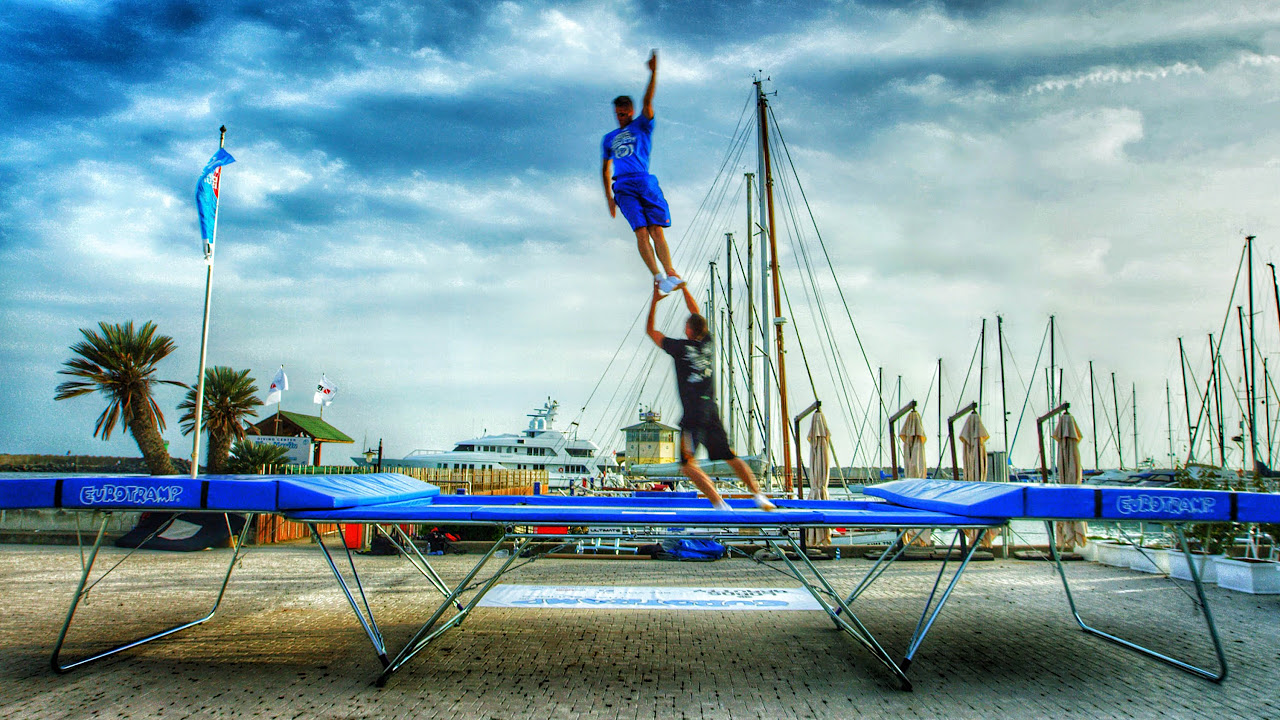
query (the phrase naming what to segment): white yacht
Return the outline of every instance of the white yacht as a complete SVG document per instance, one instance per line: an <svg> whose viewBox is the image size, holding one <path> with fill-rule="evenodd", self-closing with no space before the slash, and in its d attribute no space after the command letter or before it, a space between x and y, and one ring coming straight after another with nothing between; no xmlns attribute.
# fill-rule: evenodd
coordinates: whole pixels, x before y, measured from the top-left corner
<svg viewBox="0 0 1280 720"><path fill-rule="evenodd" d="M415 450L399 460L383 460L384 465L462 470L499 469L522 470L547 470L549 488L565 488L599 483L605 473L612 475L618 468L612 458L598 456L599 448L592 441L578 438L575 430L569 433L553 429L558 402L549 399L544 405L526 416L530 418L527 429L522 432L483 436L458 442L452 450ZM370 464L364 457L351 457L357 465L366 466Z"/></svg>

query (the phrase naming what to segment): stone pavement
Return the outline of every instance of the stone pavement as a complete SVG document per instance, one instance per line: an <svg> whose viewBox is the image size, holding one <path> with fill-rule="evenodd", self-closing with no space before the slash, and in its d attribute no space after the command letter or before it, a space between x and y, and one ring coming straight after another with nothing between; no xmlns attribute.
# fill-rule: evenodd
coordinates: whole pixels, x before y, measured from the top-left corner
<svg viewBox="0 0 1280 720"><path fill-rule="evenodd" d="M1221 686L1205 682L1081 632L1069 615L1061 585L1049 564L1004 559L972 564L908 672L916 691L900 692L883 668L820 612L481 609L414 659L381 690L372 684L381 667L315 546L252 547L235 572L219 615L205 624L61 676L51 672L47 662L80 568L75 547L0 545L0 718L368 717L594 719L1091 717L1280 717L1280 596L1250 596L1209 587L1210 601L1230 662L1230 677ZM208 607L230 550L187 554L141 552L100 585L80 609L65 658L191 618ZM1068 566L1083 614L1096 625L1215 668L1210 643L1188 597L1162 578L1089 563ZM522 584L776 587L794 584L771 564L738 559L709 563L540 559L513 572L508 581ZM374 611L393 651L403 644L439 598L400 557L357 557ZM895 656L900 658L938 564L932 562L899 563L855 605L860 617ZM870 562L845 559L821 564L838 588L851 589ZM459 581L476 555L432 557L446 581ZM99 567L123 553L105 549Z"/></svg>

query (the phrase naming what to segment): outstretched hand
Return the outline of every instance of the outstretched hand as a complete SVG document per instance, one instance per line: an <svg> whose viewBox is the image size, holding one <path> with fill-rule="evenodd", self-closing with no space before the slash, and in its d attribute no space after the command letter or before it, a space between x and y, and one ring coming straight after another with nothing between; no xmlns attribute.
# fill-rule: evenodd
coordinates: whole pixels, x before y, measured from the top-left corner
<svg viewBox="0 0 1280 720"><path fill-rule="evenodd" d="M651 55L647 62L648 69L652 72L656 71L657 63L657 51L658 50L654 49L651 51Z"/></svg>

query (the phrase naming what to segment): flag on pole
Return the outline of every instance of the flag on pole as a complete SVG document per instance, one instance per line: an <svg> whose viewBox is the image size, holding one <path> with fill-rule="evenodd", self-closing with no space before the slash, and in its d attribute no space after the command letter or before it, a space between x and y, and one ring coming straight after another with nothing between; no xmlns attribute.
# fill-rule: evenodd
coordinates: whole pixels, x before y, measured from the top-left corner
<svg viewBox="0 0 1280 720"><path fill-rule="evenodd" d="M329 405L337 391L337 387L323 374L318 384L313 399L313 403L325 406Z"/></svg>
<svg viewBox="0 0 1280 720"><path fill-rule="evenodd" d="M219 148L204 167L197 186L195 199L200 222L201 237L205 244L206 252L213 243L216 213L219 196L220 174L221 167L236 161L224 148Z"/></svg>
<svg viewBox="0 0 1280 720"><path fill-rule="evenodd" d="M282 365L272 380L265 400L265 404L280 403L283 390L288 391L288 380Z"/></svg>

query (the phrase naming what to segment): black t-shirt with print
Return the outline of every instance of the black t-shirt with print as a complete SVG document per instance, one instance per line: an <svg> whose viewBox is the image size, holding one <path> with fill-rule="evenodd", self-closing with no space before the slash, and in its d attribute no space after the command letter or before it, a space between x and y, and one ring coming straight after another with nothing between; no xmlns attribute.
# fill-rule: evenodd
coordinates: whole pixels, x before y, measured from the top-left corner
<svg viewBox="0 0 1280 720"><path fill-rule="evenodd" d="M682 427L701 423L705 419L716 415L715 395L713 378L714 356L714 344L709 336L700 341L664 337L661 348L674 359L678 389L683 408L683 416L680 423Z"/></svg>

